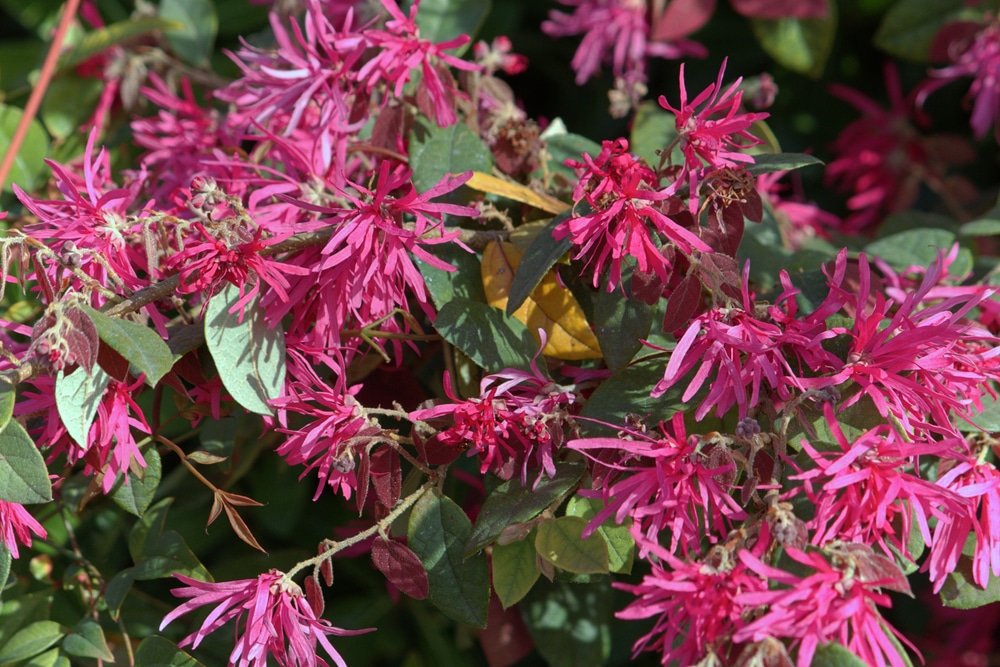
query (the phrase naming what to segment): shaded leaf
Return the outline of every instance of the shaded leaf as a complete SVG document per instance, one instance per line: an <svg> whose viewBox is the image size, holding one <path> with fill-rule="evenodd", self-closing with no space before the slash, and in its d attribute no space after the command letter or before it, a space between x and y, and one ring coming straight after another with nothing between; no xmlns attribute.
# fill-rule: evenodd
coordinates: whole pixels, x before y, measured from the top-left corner
<svg viewBox="0 0 1000 667"><path fill-rule="evenodd" d="M173 530L168 530L155 537L148 539L144 547L143 556L132 569L132 574L135 580L147 580L170 577L177 573L204 581L214 580L185 542L180 534Z"/></svg>
<svg viewBox="0 0 1000 667"><path fill-rule="evenodd" d="M21 629L7 640L0 649L0 664L7 664L30 658L46 650L64 637L66 633L60 624L49 620L43 620L29 624Z"/></svg>
<svg viewBox="0 0 1000 667"><path fill-rule="evenodd" d="M266 552L256 539L242 518L233 506L224 501L223 505L230 524L233 530L242 541L253 548L265 553Z"/></svg>
<svg viewBox="0 0 1000 667"><path fill-rule="evenodd" d="M114 663L114 656L110 651L99 623L90 619L84 619L79 622L71 633L66 636L61 645L64 652L71 655L88 658L94 658Z"/></svg>
<svg viewBox="0 0 1000 667"><path fill-rule="evenodd" d="M443 271L415 257L414 262L421 274L434 305L439 309L443 308L447 303L457 298L485 302L485 297L479 275L479 257L464 250L455 244L438 244L425 249L431 254L456 268L456 272Z"/></svg>
<svg viewBox="0 0 1000 667"><path fill-rule="evenodd" d="M463 548L472 530L471 523L462 509L450 499L433 490L426 493L418 500L411 511L408 529L408 544L423 564L428 576L429 600L446 615L456 620L480 627L486 627L490 593L488 569L485 553L467 559L463 558Z"/></svg>
<svg viewBox="0 0 1000 667"><path fill-rule="evenodd" d="M172 368L174 361L173 355L164 340L152 329L131 321L109 317L89 307L82 307L93 322L102 341L122 355L140 373L145 374L145 382L152 387Z"/></svg>
<svg viewBox="0 0 1000 667"><path fill-rule="evenodd" d="M49 154L49 140L45 131L37 120L32 120L29 128L5 181L0 184L0 191L8 189L11 183L16 183L26 191L35 191L44 184L42 175L45 170L44 160ZM0 155L6 155L23 113L19 108L0 104Z"/></svg>
<svg viewBox="0 0 1000 667"><path fill-rule="evenodd" d="M655 315L656 309L643 301L617 290L610 292L599 290L593 297L595 331L602 352L607 365L612 372L618 372L628 364L643 346L641 340L648 337ZM622 285L629 285L631 280L623 275Z"/></svg>
<svg viewBox="0 0 1000 667"><path fill-rule="evenodd" d="M130 469L126 476L120 476L113 486L109 495L114 502L124 510L134 515L141 517L152 501L158 488L162 474L162 465L160 457L155 447L149 446L141 450L147 466L138 474Z"/></svg>
<svg viewBox="0 0 1000 667"><path fill-rule="evenodd" d="M145 667L206 667L179 648L172 642L160 636L154 636L146 637L140 644L135 654L136 664Z"/></svg>
<svg viewBox="0 0 1000 667"><path fill-rule="evenodd" d="M552 583L542 580L536 584L521 603L522 616L540 653L551 667L598 667L608 659L611 647L611 625L613 609L613 598L610 581L601 581L591 584L574 584L558 581Z"/></svg>
<svg viewBox="0 0 1000 667"><path fill-rule="evenodd" d="M31 438L17 421L10 420L0 434L0 500L23 504L44 503L52 500L52 489L47 467L41 454Z"/></svg>
<svg viewBox="0 0 1000 667"><path fill-rule="evenodd" d="M565 220L575 217L573 208L555 217L539 234L525 252L519 264L519 269L509 290L506 312L510 315L520 307L559 259L571 249L572 243L569 236L558 242L552 237L552 231ZM575 210L577 215L584 214L590 210L588 206L579 203Z"/></svg>
<svg viewBox="0 0 1000 667"><path fill-rule="evenodd" d="M601 536L593 534L584 540L582 535L587 525L587 520L574 516L565 516L554 520L542 522L538 527L535 542L536 550L540 556L562 570L578 574L601 574L609 572L609 557L607 544Z"/></svg>
<svg viewBox="0 0 1000 667"><path fill-rule="evenodd" d="M595 533L603 537L607 545L609 560L608 565L611 572L622 574L627 574L631 572L635 550L635 542L631 534L630 528L632 521L629 516L622 524L617 524L613 515L597 528ZM580 517L588 522L604 508L604 502L598 498L588 498L575 494L569 501L566 508L566 515Z"/></svg>
<svg viewBox="0 0 1000 667"><path fill-rule="evenodd" d="M513 313L513 317L524 323L530 333L537 336L537 329L546 331L546 344L542 351L545 355L566 360L601 358L600 346L582 309L570 290L560 284L555 271L550 269L520 307ZM511 243L491 241L483 251L482 278L487 301L492 306L502 309L506 306L510 290L522 258L522 251Z"/></svg>
<svg viewBox="0 0 1000 667"><path fill-rule="evenodd" d="M10 574L12 559L12 555L9 549L0 541L0 600L2 600L2 594Z"/></svg>
<svg viewBox="0 0 1000 667"><path fill-rule="evenodd" d="M564 177L571 183L576 183L576 177L573 169L563 164L568 158L579 162L583 153L596 157L601 151L601 145L584 136L566 132L565 127L560 119L555 119L541 136L545 142L545 151L551 158L548 162L548 170ZM539 169L532 176L539 177L543 174ZM562 126L562 132L556 132L552 129Z"/></svg>
<svg viewBox="0 0 1000 667"><path fill-rule="evenodd" d="M422 0L416 20L422 38L437 43L447 41L465 35L474 38L491 10L491 0ZM468 48L468 44L452 51L456 55L461 55Z"/></svg>
<svg viewBox="0 0 1000 667"><path fill-rule="evenodd" d="M251 412L268 415L273 413L267 402L278 397L283 387L286 369L284 333L281 327L268 328L263 311L255 301L247 306L241 320L241 313L229 313L231 307L240 300L239 287L228 283L209 302L205 315L205 340L226 390L238 403Z"/></svg>
<svg viewBox="0 0 1000 667"><path fill-rule="evenodd" d="M521 322L486 304L462 299L455 299L445 305L438 314L433 324L443 338L467 355L479 366L488 372L495 373L507 368L528 369L537 349L535 340Z"/></svg>
<svg viewBox="0 0 1000 667"><path fill-rule="evenodd" d="M677 331L686 326L697 314L702 302L702 282L696 274L690 274L685 277L675 288L668 298L666 310L662 324L662 331L670 333Z"/></svg>
<svg viewBox="0 0 1000 667"><path fill-rule="evenodd" d="M477 517L476 523L465 544L463 554L467 557L472 556L496 540L504 529L512 524L523 523L534 518L543 510L569 491L582 477L586 466L581 462L559 463L555 474L552 478L543 476L536 485L522 486L519 479L515 478L500 484L488 495ZM538 471L529 471L528 479L533 480Z"/></svg>
<svg viewBox="0 0 1000 667"><path fill-rule="evenodd" d="M929 58L931 45L939 29L947 23L963 19L975 20L981 16L981 12L972 8L963 0L921 0L917 2L910 0L898 0L883 16L882 21L874 37L875 45L894 56L925 63Z"/></svg>
<svg viewBox="0 0 1000 667"><path fill-rule="evenodd" d="M948 575L939 595L944 606L960 609L973 609L1000 601L1000 577L995 576L990 573L986 588L981 588L975 583L973 575L973 560L967 556L962 555L959 559L956 569Z"/></svg>
<svg viewBox="0 0 1000 667"><path fill-rule="evenodd" d="M174 52L183 60L192 65L207 65L218 30L218 20L212 0L161 0L159 14L162 19L182 27L170 28L164 31L167 40Z"/></svg>
<svg viewBox="0 0 1000 667"><path fill-rule="evenodd" d="M411 136L409 165L413 171L412 178L413 185L420 193L432 188L448 175L459 175L469 171L489 172L492 167L492 154L480 138L462 122L445 128L417 126ZM421 5L420 15L425 10Z"/></svg>
<svg viewBox="0 0 1000 667"><path fill-rule="evenodd" d="M790 171L813 165L824 165L823 161L812 155L799 153L777 153L771 154L763 153L754 155L754 163L746 166L746 171L753 175L757 175L781 171Z"/></svg>
<svg viewBox="0 0 1000 667"><path fill-rule="evenodd" d="M903 271L912 266L926 267L938 256L939 250L948 250L956 238L955 234L947 230L932 228L918 228L895 233L867 244L864 249L868 255L881 258L897 271Z"/></svg>
<svg viewBox="0 0 1000 667"><path fill-rule="evenodd" d="M13 409L16 399L16 386L8 383L5 379L0 379L0 432L2 432L12 417Z"/></svg>
<svg viewBox="0 0 1000 667"><path fill-rule="evenodd" d="M371 557L376 568L385 576L387 580L408 596L417 599L425 599L428 595L428 575L417 555L405 545L395 541L377 538L372 544Z"/></svg>
<svg viewBox="0 0 1000 667"><path fill-rule="evenodd" d="M109 580L104 590L104 598L107 608L109 614L114 621L119 618L122 604L130 591L135 580L132 568L128 568L119 572Z"/></svg>
<svg viewBox="0 0 1000 667"><path fill-rule="evenodd" d="M59 415L69 434L78 445L86 449L89 443L89 433L106 388L111 378L99 367L94 367L90 373L83 366L79 366L67 376L62 370L57 373L54 394Z"/></svg>
<svg viewBox="0 0 1000 667"><path fill-rule="evenodd" d="M531 589L540 576L536 560L537 554L535 547L535 535L533 531L525 539L504 545L496 544L492 552L492 577L493 587L504 608L508 608L518 603Z"/></svg>
<svg viewBox="0 0 1000 667"><path fill-rule="evenodd" d="M159 535L163 532L167 514L173 502L174 498L165 498L148 509L133 526L128 536L128 548L133 561L137 561L142 557L146 541Z"/></svg>
<svg viewBox="0 0 1000 667"><path fill-rule="evenodd" d="M833 47L837 29L837 18L836 3L830 2L828 14L822 18L750 19L753 31L762 49L783 65L797 72L817 78L822 74Z"/></svg>
<svg viewBox="0 0 1000 667"><path fill-rule="evenodd" d="M596 389L582 409L581 416L589 419L581 421L581 429L587 438L602 435L612 435L633 416L645 419L648 424L655 424L661 421L666 421L676 412L688 406L680 399L687 384L682 380L657 399L650 396L650 391L663 378L665 363L641 363L627 367L606 380ZM611 427L588 420L594 420L612 425Z"/></svg>
<svg viewBox="0 0 1000 667"><path fill-rule="evenodd" d="M632 126L629 142L630 151L642 158L651 166L656 167L661 163L662 152L677 139L676 118L673 113L667 111L655 101L648 100L639 104ZM674 146L669 158L665 164L684 164L684 159L679 142ZM673 1L668 7L668 13L673 7Z"/></svg>
<svg viewBox="0 0 1000 667"><path fill-rule="evenodd" d="M89 31L67 51L61 55L58 64L60 70L70 69L114 46L123 44L131 40L159 30L180 30L184 27L182 23L162 17L153 17L132 18Z"/></svg>
<svg viewBox="0 0 1000 667"><path fill-rule="evenodd" d="M833 642L817 647L813 659L811 663L811 667L866 667L867 663L841 644L836 642Z"/></svg>

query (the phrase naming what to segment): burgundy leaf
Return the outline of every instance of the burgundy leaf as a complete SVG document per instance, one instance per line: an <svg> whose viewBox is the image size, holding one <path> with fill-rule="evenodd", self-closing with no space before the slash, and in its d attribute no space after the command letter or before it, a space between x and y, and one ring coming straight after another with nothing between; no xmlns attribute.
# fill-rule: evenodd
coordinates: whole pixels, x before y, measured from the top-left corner
<svg viewBox="0 0 1000 667"><path fill-rule="evenodd" d="M644 272L637 269L632 274L631 288L633 297L649 305L656 304L663 292L664 287L662 282L656 274L652 272Z"/></svg>
<svg viewBox="0 0 1000 667"><path fill-rule="evenodd" d="M320 572L324 582L328 587L333 585L334 579L334 574L332 564L332 560L329 558L325 558L320 565ZM325 551L324 545L321 543L319 547L319 554Z"/></svg>
<svg viewBox="0 0 1000 667"><path fill-rule="evenodd" d="M463 451L459 448L442 442L437 435L427 439L420 437L415 428L411 435L417 449L418 454L418 458L421 462L431 466L444 465L449 464L460 456Z"/></svg>
<svg viewBox="0 0 1000 667"><path fill-rule="evenodd" d="M367 499L370 483L370 477L369 473L370 469L370 455L366 449L358 448L358 462L356 470L357 487L356 491L355 500L359 514L362 512Z"/></svg>
<svg viewBox="0 0 1000 667"><path fill-rule="evenodd" d="M129 362L118 352L108 345L99 345L97 362L101 369L105 371L110 377L120 382L127 382L129 374Z"/></svg>
<svg viewBox="0 0 1000 667"><path fill-rule="evenodd" d="M394 507L400 496L402 480L399 456L395 449L389 446L383 446L371 453L370 476L378 501L385 507L390 509Z"/></svg>
<svg viewBox="0 0 1000 667"><path fill-rule="evenodd" d="M488 624L486 628L479 630L479 640L486 657L489 667L509 667L519 662L533 650L534 643L523 621L520 610L515 606L505 610L498 597L494 594L491 598L488 613Z"/></svg>
<svg viewBox="0 0 1000 667"><path fill-rule="evenodd" d="M823 18L829 15L829 8L826 0L731 0L731 5L736 11L744 16L753 18L774 20L786 18L807 19Z"/></svg>
<svg viewBox="0 0 1000 667"><path fill-rule="evenodd" d="M306 578L305 583L305 592L306 598L314 614L318 618L322 617L325 607L325 600L320 586L315 575Z"/></svg>
<svg viewBox="0 0 1000 667"><path fill-rule="evenodd" d="M428 594L428 577L423 565L417 556L406 546L398 542L378 538L372 543L371 556L375 567L385 576L387 580L404 593L415 599L425 599Z"/></svg>
<svg viewBox="0 0 1000 667"><path fill-rule="evenodd" d="M684 38L702 28L710 19L716 8L716 0L671 0L657 22L650 37L651 41L668 42Z"/></svg>
<svg viewBox="0 0 1000 667"><path fill-rule="evenodd" d="M694 274L690 274L682 280L669 297L663 322L663 331L669 333L676 332L685 326L698 314L702 301L702 289L701 282L698 276Z"/></svg>

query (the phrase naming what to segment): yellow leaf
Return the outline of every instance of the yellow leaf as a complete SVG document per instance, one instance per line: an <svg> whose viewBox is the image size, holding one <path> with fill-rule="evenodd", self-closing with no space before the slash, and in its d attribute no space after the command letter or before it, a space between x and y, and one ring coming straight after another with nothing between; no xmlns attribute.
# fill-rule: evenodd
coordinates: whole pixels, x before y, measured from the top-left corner
<svg viewBox="0 0 1000 667"><path fill-rule="evenodd" d="M497 195L532 206L538 209L554 214L558 214L569 208L569 204L544 194L538 193L523 185L507 181L482 172L473 172L472 178L464 184L468 187L483 192Z"/></svg>
<svg viewBox="0 0 1000 667"><path fill-rule="evenodd" d="M568 289L559 284L555 271L550 270L513 316L524 324L537 338L537 329L542 328L548 338L542 354L565 360L576 360L602 357L599 344L588 323L582 308ZM502 309L506 307L510 289L523 252L515 245L505 242L490 242L484 250L482 265L482 276L485 293L489 304Z"/></svg>

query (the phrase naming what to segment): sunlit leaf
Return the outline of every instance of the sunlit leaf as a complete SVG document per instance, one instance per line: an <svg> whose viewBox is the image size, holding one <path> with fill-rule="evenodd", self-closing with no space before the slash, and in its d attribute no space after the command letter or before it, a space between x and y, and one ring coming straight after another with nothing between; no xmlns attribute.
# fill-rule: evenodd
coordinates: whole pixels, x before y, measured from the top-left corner
<svg viewBox="0 0 1000 667"><path fill-rule="evenodd" d="M155 447L149 446L142 449L142 454L147 466L138 474L132 470L117 480L111 490L110 497L119 507L136 516L142 516L151 503L159 485L162 473L162 466L160 457Z"/></svg>
<svg viewBox="0 0 1000 667"><path fill-rule="evenodd" d="M529 592L540 576L536 561L535 533L531 532L525 539L504 545L496 544L493 549L491 562L493 588L505 609L517 603Z"/></svg>
<svg viewBox="0 0 1000 667"><path fill-rule="evenodd" d="M537 344L523 324L488 304L461 299L454 299L442 307L433 324L443 338L463 352L481 368L492 374L507 368L528 369L537 349Z"/></svg>
<svg viewBox="0 0 1000 667"><path fill-rule="evenodd" d="M22 504L43 503L52 501L52 489L47 468L41 453L31 438L17 421L11 420L0 434L0 500Z"/></svg>
<svg viewBox="0 0 1000 667"><path fill-rule="evenodd" d="M20 630L6 641L0 650L0 664L11 664L37 655L52 646L63 638L66 633L63 627L58 623L48 620L43 620L28 625Z"/></svg>
<svg viewBox="0 0 1000 667"><path fill-rule="evenodd" d="M140 643L135 655L136 665L140 665L152 667L205 667L201 662L197 661L166 638L154 635L146 638Z"/></svg>
<svg viewBox="0 0 1000 667"><path fill-rule="evenodd" d="M68 654L81 657L98 659L110 662L114 662L114 657L109 648L105 639L103 631L99 623L90 619L84 619L78 623L71 633L66 636L61 645L63 650Z"/></svg>
<svg viewBox="0 0 1000 667"><path fill-rule="evenodd" d="M559 284L558 278L554 270L549 270L522 305L513 313L514 317L525 324L529 331L537 336L538 328L546 331L546 344L543 350L544 355L567 360L575 360L601 357L600 346L581 307L569 289ZM488 304L501 309L506 307L511 287L522 257L522 252L510 242L489 242L483 253L482 274L484 290Z"/></svg>
<svg viewBox="0 0 1000 667"><path fill-rule="evenodd" d="M182 27L165 29L165 35L170 46L181 59L192 65L203 65L207 63L212 51L218 28L218 20L212 0L160 0L160 18Z"/></svg>
<svg viewBox="0 0 1000 667"><path fill-rule="evenodd" d="M11 183L15 183L28 192L35 190L43 184L42 175L45 169L44 159L49 155L49 143L47 134L37 119L30 122L28 131L12 164L12 168L5 181L0 184L0 191L8 189ZM12 139L23 114L20 108L0 104L0 156L4 156L9 152Z"/></svg>
<svg viewBox="0 0 1000 667"><path fill-rule="evenodd" d="M821 76L831 52L837 32L837 18L836 3L830 2L827 16L820 18L810 18L752 19L751 24L758 42L765 51L783 65L795 71L817 78Z"/></svg>
<svg viewBox="0 0 1000 667"><path fill-rule="evenodd" d="M584 540L582 536L587 524L585 519L574 516L565 516L549 521L544 521L538 526L535 542L536 550L540 556L562 570L578 574L600 574L609 572L609 561L608 546L601 536L592 534Z"/></svg>
<svg viewBox="0 0 1000 667"><path fill-rule="evenodd" d="M162 376L169 372L174 362L174 358L168 346L153 329L131 321L110 317L89 307L82 307L93 322L102 341L118 352L139 372L145 374L145 382L153 388Z"/></svg>
<svg viewBox="0 0 1000 667"><path fill-rule="evenodd" d="M558 214L569 208L569 204L544 194L539 193L523 185L505 180L482 172L473 172L472 177L465 185L479 191L504 197L536 208L554 214Z"/></svg>

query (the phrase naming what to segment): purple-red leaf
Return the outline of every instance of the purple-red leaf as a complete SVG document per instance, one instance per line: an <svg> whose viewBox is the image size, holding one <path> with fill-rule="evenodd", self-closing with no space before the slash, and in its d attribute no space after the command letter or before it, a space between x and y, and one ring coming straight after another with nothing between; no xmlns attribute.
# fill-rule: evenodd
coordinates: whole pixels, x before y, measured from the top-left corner
<svg viewBox="0 0 1000 667"><path fill-rule="evenodd" d="M372 561L377 569L382 572L386 579L404 593L415 599L423 599L427 597L429 591L427 574L419 558L407 547L401 543L379 538L373 542L371 552Z"/></svg>
<svg viewBox="0 0 1000 667"><path fill-rule="evenodd" d="M317 619L321 617L325 608L325 600L320 586L315 576L308 576L305 581L305 593L307 601Z"/></svg>
<svg viewBox="0 0 1000 667"><path fill-rule="evenodd" d="M388 509L394 507L400 496L402 480L399 454L391 447L385 446L379 448L371 453L370 473L371 479L378 501Z"/></svg>
<svg viewBox="0 0 1000 667"><path fill-rule="evenodd" d="M663 332L672 333L679 330L685 326L697 315L701 305L701 282L695 274L690 274L679 283L669 297L663 322Z"/></svg>

